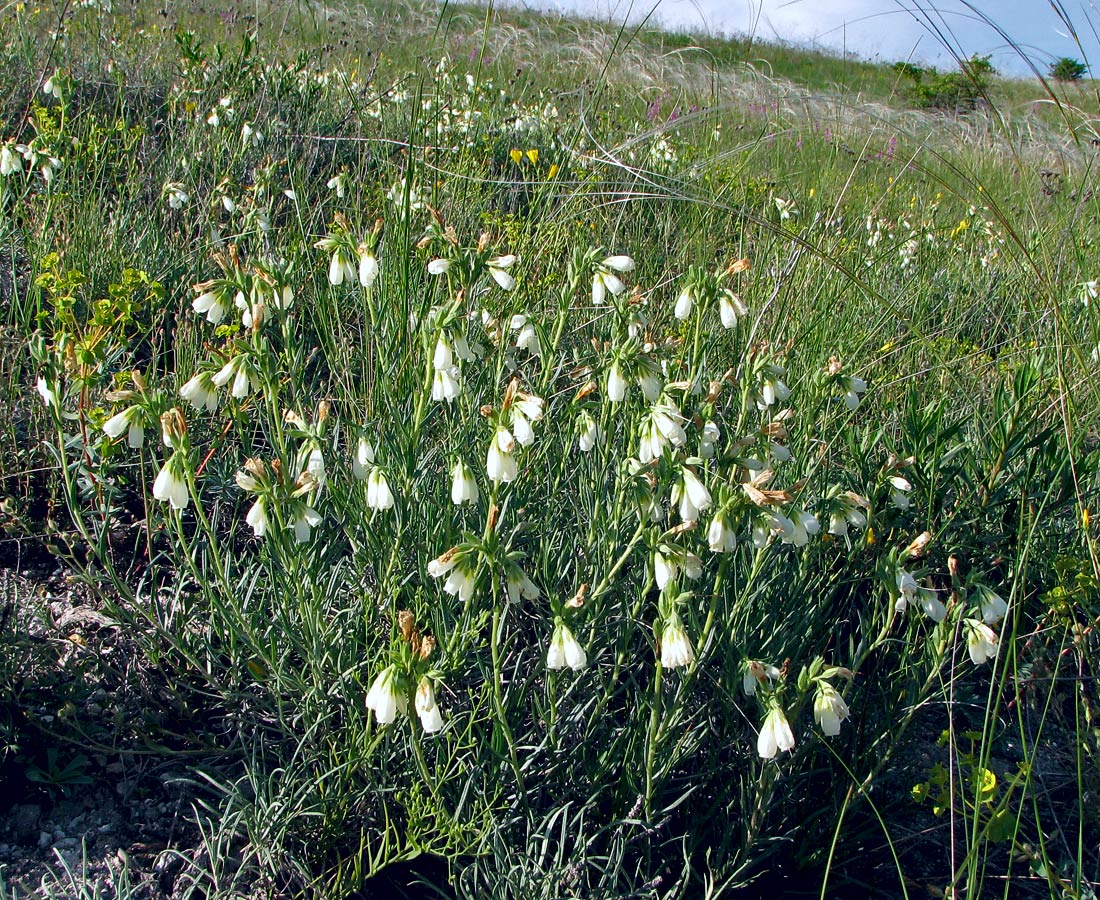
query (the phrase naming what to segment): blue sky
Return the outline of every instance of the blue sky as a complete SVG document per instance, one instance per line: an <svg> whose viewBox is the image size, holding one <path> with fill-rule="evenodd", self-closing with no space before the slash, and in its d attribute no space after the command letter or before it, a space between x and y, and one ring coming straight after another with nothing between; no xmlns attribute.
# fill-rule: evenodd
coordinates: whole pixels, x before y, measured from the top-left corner
<svg viewBox="0 0 1100 900"><path fill-rule="evenodd" d="M1026 64L982 14L988 17L1027 52L1044 74L1051 59L1067 55L1094 64L1100 77L1100 0L1055 0L1076 31L1082 46L1077 45L1049 0L883 0L510 0L510 4L550 10L577 11L603 19L636 21L653 11L654 18L669 28L699 28L727 34L754 34L763 39L778 37L788 41L854 53L864 58L890 62L903 58L944 68L953 68L952 58L933 29L939 29L965 57L972 53L991 54L999 72L1020 76L1030 74Z"/></svg>

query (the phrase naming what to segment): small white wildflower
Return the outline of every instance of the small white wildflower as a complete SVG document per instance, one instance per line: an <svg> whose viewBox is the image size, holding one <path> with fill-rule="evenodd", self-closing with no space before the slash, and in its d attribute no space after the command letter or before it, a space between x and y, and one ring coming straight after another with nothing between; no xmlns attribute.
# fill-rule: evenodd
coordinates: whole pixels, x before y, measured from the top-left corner
<svg viewBox="0 0 1100 900"><path fill-rule="evenodd" d="M839 735L842 721L850 716L850 711L844 700L836 689L827 682L819 682L815 696L814 705L814 716L826 737Z"/></svg>
<svg viewBox="0 0 1100 900"><path fill-rule="evenodd" d="M664 629L661 635L661 649L660 656L662 666L669 669L682 667L690 665L695 659L693 647L679 618L674 616Z"/></svg>
<svg viewBox="0 0 1100 900"><path fill-rule="evenodd" d="M794 736L783 710L777 705L770 708L758 736L758 755L764 759L773 759L779 750L790 752L795 746Z"/></svg>

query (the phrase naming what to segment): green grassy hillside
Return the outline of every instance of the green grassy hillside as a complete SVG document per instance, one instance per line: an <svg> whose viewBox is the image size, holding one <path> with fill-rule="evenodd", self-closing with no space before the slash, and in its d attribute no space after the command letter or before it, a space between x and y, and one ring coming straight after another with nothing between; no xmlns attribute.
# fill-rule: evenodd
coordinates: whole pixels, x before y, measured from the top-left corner
<svg viewBox="0 0 1100 900"><path fill-rule="evenodd" d="M671 34L513 10L413 4L113 4L102 1L0 9L0 501L6 592L0 604L0 795L13 799L0 845L0 896L347 897L421 880L413 894L471 897L964 896L1092 897L1097 880L1097 546L1097 231L1094 88L988 78L967 109L921 110L896 70L781 46Z"/></svg>

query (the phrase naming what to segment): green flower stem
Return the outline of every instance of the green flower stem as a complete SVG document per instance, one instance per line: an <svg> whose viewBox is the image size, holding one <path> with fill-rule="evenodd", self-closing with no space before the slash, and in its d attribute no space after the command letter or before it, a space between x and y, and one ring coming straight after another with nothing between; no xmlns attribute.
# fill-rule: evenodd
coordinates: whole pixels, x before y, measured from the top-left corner
<svg viewBox="0 0 1100 900"><path fill-rule="evenodd" d="M645 810L647 817L652 815L652 801L654 788L653 777L656 750L659 742L659 728L661 704L661 693L663 666L658 658L655 665L652 694L652 703L647 731L645 767Z"/></svg>
<svg viewBox="0 0 1100 900"><path fill-rule="evenodd" d="M516 751L514 738L508 722L503 702L503 688L502 665L500 650L500 636L503 625L503 605L500 597L499 580L493 577L493 612L491 628L491 656L493 671L493 702L498 724L507 744L510 763L516 779L517 789L526 805L524 780Z"/></svg>
<svg viewBox="0 0 1100 900"><path fill-rule="evenodd" d="M640 521L634 533L627 543L625 548L611 567L589 595L589 602L594 601L601 596L608 590L619 571L625 564L644 535L644 522Z"/></svg>
<svg viewBox="0 0 1100 900"><path fill-rule="evenodd" d="M439 791L439 785L428 768L423 752L422 744L423 738L423 731L414 733L409 742L411 746L414 759L424 784L428 787L434 801L443 809L444 801ZM410 716L410 727L416 732L418 727ZM407 700L411 708L414 702L413 700ZM444 810L450 819L450 813Z"/></svg>
<svg viewBox="0 0 1100 900"><path fill-rule="evenodd" d="M213 558L218 579L227 596L232 596L233 590L226 579L226 570L219 546L219 539L200 501L200 496L191 462L190 453L188 450L184 471L189 493L194 503L196 519L199 523L207 539L210 552Z"/></svg>

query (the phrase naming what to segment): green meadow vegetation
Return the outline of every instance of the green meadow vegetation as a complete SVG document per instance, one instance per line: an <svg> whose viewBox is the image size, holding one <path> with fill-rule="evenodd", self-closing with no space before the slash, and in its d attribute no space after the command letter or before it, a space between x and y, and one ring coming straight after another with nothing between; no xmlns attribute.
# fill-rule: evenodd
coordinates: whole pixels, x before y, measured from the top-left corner
<svg viewBox="0 0 1100 900"><path fill-rule="evenodd" d="M125 862L103 871L58 853L30 882L0 870L0 897L347 897L385 890L460 898L839 896L1094 898L1100 875L1100 560L1097 555L1100 304L1096 90L1088 79L1009 81L967 59L950 81L970 98L963 105L925 104L912 88L947 76L746 41L724 41L520 11L416 2L256 4L84 2L0 6L0 544L6 569L63 567L69 608L6 587L0 610L0 796L53 804L114 779L112 764L183 768L185 806L169 879Z"/></svg>

